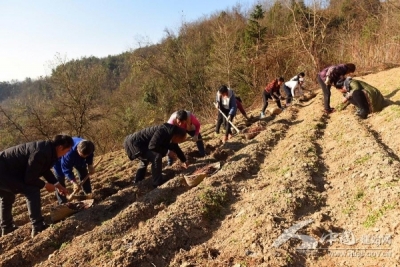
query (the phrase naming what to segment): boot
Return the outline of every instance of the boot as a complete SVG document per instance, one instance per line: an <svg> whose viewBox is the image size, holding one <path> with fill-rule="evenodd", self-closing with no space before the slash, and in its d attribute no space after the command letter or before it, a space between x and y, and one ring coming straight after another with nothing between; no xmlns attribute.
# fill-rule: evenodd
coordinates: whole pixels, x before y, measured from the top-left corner
<svg viewBox="0 0 400 267"><path fill-rule="evenodd" d="M44 222L39 223L38 225L34 225L32 228L31 236L32 238L35 237L35 236L49 227L49 225Z"/></svg>
<svg viewBox="0 0 400 267"><path fill-rule="evenodd" d="M261 112L260 119L266 118L265 117L265 113L263 112Z"/></svg>
<svg viewBox="0 0 400 267"><path fill-rule="evenodd" d="M16 225L12 224L12 225L8 227L2 228L1 232L1 236L4 236L10 233L11 233L17 229L19 228Z"/></svg>

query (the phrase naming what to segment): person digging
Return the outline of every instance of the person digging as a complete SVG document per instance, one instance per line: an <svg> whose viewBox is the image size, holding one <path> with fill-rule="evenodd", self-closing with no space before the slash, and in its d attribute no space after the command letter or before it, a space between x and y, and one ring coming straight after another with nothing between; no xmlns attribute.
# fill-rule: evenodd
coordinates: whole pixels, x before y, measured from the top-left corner
<svg viewBox="0 0 400 267"><path fill-rule="evenodd" d="M86 140L82 138L78 137L73 137L73 146L71 150L57 161L53 168L55 175L60 184L65 187L65 178L73 184L73 190L75 191L79 190L79 182L82 182L87 176L95 173L95 168L93 164L94 155L95 147L92 141ZM82 190L88 200L93 198L91 182L89 177L81 186ZM68 202L66 197L56 192L56 196L59 204L64 204ZM76 170L78 175L79 181L76 178L74 172L74 167Z"/></svg>
<svg viewBox="0 0 400 267"><path fill-rule="evenodd" d="M183 129L177 126L166 123L163 124L149 127L127 136L124 142L124 147L128 158L132 161L136 159L140 161L133 183L135 185L142 181L145 177L147 167L151 162L151 170L153 181L153 187L155 188L166 182L167 180L162 174L162 158L167 155L168 150L173 150L184 164L184 168L188 168L188 163L185 156L179 146L173 146L186 140L186 131Z"/></svg>
<svg viewBox="0 0 400 267"><path fill-rule="evenodd" d="M25 196L32 228L31 236L33 237L49 227L44 221L41 210L41 194L40 190L44 187L47 191L52 192L56 190L63 195L67 195L68 191L57 180L51 170L51 168L57 160L68 152L71 148L73 144L72 138L67 135L57 135L50 141L39 141L22 144L7 149L0 152L0 217L1 235L4 236L14 231L18 228L13 222L12 209L16 194L21 194ZM40 179L42 175L47 182Z"/></svg>

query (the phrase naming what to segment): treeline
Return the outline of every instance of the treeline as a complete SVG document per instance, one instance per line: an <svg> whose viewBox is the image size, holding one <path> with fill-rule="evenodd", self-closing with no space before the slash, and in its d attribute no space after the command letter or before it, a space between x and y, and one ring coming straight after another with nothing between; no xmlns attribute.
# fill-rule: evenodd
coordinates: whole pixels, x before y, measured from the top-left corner
<svg viewBox="0 0 400 267"><path fill-rule="evenodd" d="M397 1L357 0L306 1L283 0L279 1L266 1L255 6L250 10L244 10L239 5L192 22L183 23L177 33L167 29L162 41L155 45L145 45L130 52L99 59L92 57L69 61L58 58L50 76L34 80L27 79L22 82L0 82L0 149L26 141L47 138L61 132L85 137L95 141L99 152L104 152L121 147L121 142L126 135L151 124L163 122L176 109L184 108L193 111L201 118L207 118L215 113L211 103L220 84L228 84L248 105L257 100L263 87L274 77L281 76L288 78L304 70L308 81L313 82L317 71L330 64L352 62L357 65L358 71L372 69L382 65L400 62L400 6Z"/></svg>

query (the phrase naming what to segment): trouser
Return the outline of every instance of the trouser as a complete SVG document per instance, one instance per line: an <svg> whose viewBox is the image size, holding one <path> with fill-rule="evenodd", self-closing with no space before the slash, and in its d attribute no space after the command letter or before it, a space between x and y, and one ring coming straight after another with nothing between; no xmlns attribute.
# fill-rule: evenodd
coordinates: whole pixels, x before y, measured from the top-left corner
<svg viewBox="0 0 400 267"><path fill-rule="evenodd" d="M225 135L227 138L229 134L232 134L231 125L226 119L223 115L224 114L227 118L229 115L229 109L222 108L219 109L221 110L223 114L222 115L220 111L218 114L216 128L216 133L219 134L220 128L223 123L225 123ZM232 114L231 122L233 122L234 116Z"/></svg>
<svg viewBox="0 0 400 267"><path fill-rule="evenodd" d="M331 86L327 86L323 80L321 79L320 75L317 75L317 80L322 89L324 98L324 108L327 112L328 111L332 108L330 106Z"/></svg>
<svg viewBox="0 0 400 267"><path fill-rule="evenodd" d="M35 186L28 185L24 185L23 192L20 192L25 196L30 220L33 226L34 227L42 225L44 220L41 211L41 203L40 188ZM0 185L0 204L1 208L0 217L0 225L2 229L10 227L13 225L12 206L15 201L15 193L11 191L8 187L4 185Z"/></svg>
<svg viewBox="0 0 400 267"><path fill-rule="evenodd" d="M0 225L1 229L11 227L13 224L12 210L12 206L15 201L15 194L9 189L5 186L0 183Z"/></svg>
<svg viewBox="0 0 400 267"><path fill-rule="evenodd" d="M205 152L204 143L202 140L202 137L200 133L198 135L198 139L199 139L196 143L200 156L203 157L205 156ZM170 150L175 152L175 151L174 147L178 147L178 149L180 149L178 144L176 143L171 143L170 146L171 149ZM173 160L174 159L169 156L168 157L168 164L172 166ZM187 132L192 138L195 134L195 130L191 131L187 131Z"/></svg>
<svg viewBox="0 0 400 267"><path fill-rule="evenodd" d="M147 167L151 162L151 167L153 182L153 186L156 187L160 185L164 182L164 180L162 176L162 155L159 153L152 151L148 150L143 156L143 154L138 158L140 162L136 174L135 179L135 183L142 181L145 177L147 169Z"/></svg>
<svg viewBox="0 0 400 267"><path fill-rule="evenodd" d="M77 169L78 176L77 183L78 183L84 180L84 179L88 174L87 167L85 166L81 166L77 167L75 166L76 171ZM82 190L85 194L89 194L92 193L92 189L91 185L90 178L86 180L86 181L82 186ZM57 189L55 192L59 204L66 203L67 203L67 198L64 196L58 193ZM56 177L62 186L66 187L65 182L65 176L61 177Z"/></svg>
<svg viewBox="0 0 400 267"><path fill-rule="evenodd" d="M352 96L349 100L350 103L354 105L359 109L358 114L360 117L365 119L370 112L369 107L369 105L367 99L363 90L355 90L354 92L353 90Z"/></svg>
<svg viewBox="0 0 400 267"><path fill-rule="evenodd" d="M281 103L279 99L280 98L273 98L271 94L264 90L263 91L263 102L262 113L265 113L265 111L268 106L268 99L272 99L275 100L276 103L279 108L282 108Z"/></svg>
<svg viewBox="0 0 400 267"><path fill-rule="evenodd" d="M285 85L284 84L283 88L286 95L286 104L289 105L291 103L293 96L291 92L291 88Z"/></svg>

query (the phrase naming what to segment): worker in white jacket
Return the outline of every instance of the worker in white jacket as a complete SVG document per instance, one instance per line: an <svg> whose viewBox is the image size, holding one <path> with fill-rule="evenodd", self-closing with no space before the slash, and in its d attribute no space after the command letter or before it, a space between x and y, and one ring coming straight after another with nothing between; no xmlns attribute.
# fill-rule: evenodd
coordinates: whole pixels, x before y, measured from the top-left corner
<svg viewBox="0 0 400 267"><path fill-rule="evenodd" d="M297 79L292 79L284 84L283 88L286 94L286 107L291 105L292 100L295 96L295 91L297 90L299 91L299 95L303 95L302 86L304 82L304 77L300 77ZM294 76L297 77L299 76Z"/></svg>

